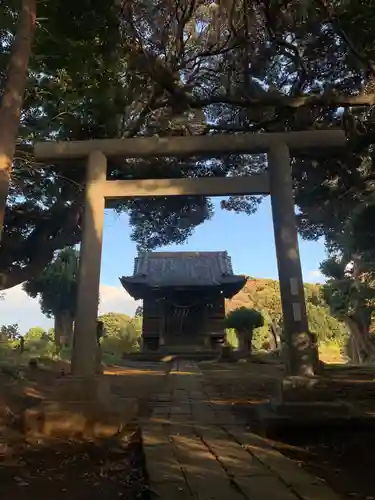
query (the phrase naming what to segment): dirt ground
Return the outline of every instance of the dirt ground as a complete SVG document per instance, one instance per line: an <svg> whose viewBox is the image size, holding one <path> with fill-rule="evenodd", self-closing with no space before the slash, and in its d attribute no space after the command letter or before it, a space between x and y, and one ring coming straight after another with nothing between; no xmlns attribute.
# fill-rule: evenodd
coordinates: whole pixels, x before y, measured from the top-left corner
<svg viewBox="0 0 375 500"><path fill-rule="evenodd" d="M342 399L352 402L374 417L374 428L359 429L336 429L320 427L310 432L293 431L279 435L273 443L283 454L297 461L299 465L326 483L345 499L371 500L375 499L374 459L375 441L375 398L371 395L375 394L375 369L355 369L343 366L326 367L325 376L335 388L336 399ZM278 382L283 372L281 366L261 364L231 364L209 364L203 365L205 375L210 384L214 385L222 397L230 402L241 416L245 416L251 431L253 406L267 401L276 394Z"/></svg>
<svg viewBox="0 0 375 500"><path fill-rule="evenodd" d="M36 369L21 370L21 376L15 368L0 367L0 384L2 388L0 399L0 500L39 500L43 498L52 498L56 500L102 500L119 498L129 500L144 499L146 494L146 483L140 432L136 423L132 423L123 431L121 440L113 439L92 442L75 440L46 442L38 444L27 442L20 426L20 415L27 409L37 405L44 399L50 397L57 378L68 376L69 364L46 361ZM141 370L131 366L120 368L114 367L106 369L105 376L110 378L113 392L121 397L130 398L137 397L140 403L140 414L145 417L150 410L149 397L162 382L168 367L162 365L157 369L153 366L145 364Z"/></svg>
<svg viewBox="0 0 375 500"><path fill-rule="evenodd" d="M139 433L129 430L128 442L124 446L72 443L42 448L26 447L15 456L13 465L8 462L6 466L0 466L0 499L5 500L39 500L43 498L52 498L56 500L112 500L116 498L133 500L145 498L146 487L142 451Z"/></svg>
<svg viewBox="0 0 375 500"><path fill-rule="evenodd" d="M279 451L298 462L302 467L327 483L335 491L347 499L370 500L375 498L374 462L375 432L359 429L354 432L336 431L322 429L308 435L285 435L282 442L278 442Z"/></svg>
<svg viewBox="0 0 375 500"><path fill-rule="evenodd" d="M45 446L29 445L22 437L17 418L24 410L38 404L42 398L49 398L56 378L66 376L69 370L68 365L46 362L39 369L25 372L22 381L15 373L0 371L0 385L2 389L0 396L0 500L38 500L51 497L57 500L102 500L120 498L131 500L148 498L139 429L135 424L129 425L121 442L111 441L95 443L72 441ZM375 433L372 429L350 430L326 429L322 426L319 430L279 435L275 444L282 453L299 462L301 466L324 481L344 499L375 500L374 461ZM252 424L251 407L267 401L276 394L279 381L283 374L283 368L277 364L262 364L254 363L201 363L207 382L215 387L222 399L228 401L243 417L244 411L250 428ZM121 397L140 398L140 410L143 417L151 410L150 397L163 382L168 365L143 364L129 364L124 368L113 367L106 370L105 376L110 378L113 392ZM325 377L334 387L335 398L351 401L375 417L375 370L330 366L325 371Z"/></svg>

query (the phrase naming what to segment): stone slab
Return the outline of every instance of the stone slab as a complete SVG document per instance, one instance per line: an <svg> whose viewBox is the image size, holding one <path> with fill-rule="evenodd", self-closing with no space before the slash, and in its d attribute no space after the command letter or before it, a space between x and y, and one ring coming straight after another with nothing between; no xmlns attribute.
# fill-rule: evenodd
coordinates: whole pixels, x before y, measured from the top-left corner
<svg viewBox="0 0 375 500"><path fill-rule="evenodd" d="M173 396L171 391L170 391L163 393L159 393L155 395L152 397L152 401L155 403L162 403L169 404L171 401Z"/></svg>
<svg viewBox="0 0 375 500"><path fill-rule="evenodd" d="M260 476L256 477L236 476L235 481L241 491L248 499L253 500L301 500L295 493L277 478L273 476ZM315 500L321 500L318 496Z"/></svg>
<svg viewBox="0 0 375 500"><path fill-rule="evenodd" d="M174 366L169 379L174 382L170 400L156 406L154 413L148 421L142 420L143 438L147 469L150 477L150 498L169 500L319 500L340 500L331 491L316 478L310 475L297 466L294 462L278 452L266 438L247 432L245 425L237 420L229 405L222 402L215 391L204 391L201 373L195 362L178 361ZM160 418L169 411L169 419ZM215 401L209 399L213 392Z"/></svg>
<svg viewBox="0 0 375 500"><path fill-rule="evenodd" d="M206 444L216 456L230 476L236 478L240 476L250 477L255 476L271 476L272 472L257 459L246 451L237 443L228 439L228 436L223 436L219 438L208 430L202 434Z"/></svg>
<svg viewBox="0 0 375 500"><path fill-rule="evenodd" d="M340 496L335 494L332 490L323 484L322 483L318 484L308 484L302 483L304 484L298 484L293 486L293 491L297 493L298 496L304 500L344 500Z"/></svg>
<svg viewBox="0 0 375 500"><path fill-rule="evenodd" d="M215 411L214 419L214 423L219 426L227 426L236 425L238 422L236 416L232 413L228 411L225 411L221 410L219 411Z"/></svg>
<svg viewBox="0 0 375 500"><path fill-rule="evenodd" d="M151 483L152 484L176 482L183 483L184 479L183 473L181 467L174 454L173 448L171 444L166 445L150 446L144 446L144 452L147 472Z"/></svg>
<svg viewBox="0 0 375 500"><path fill-rule="evenodd" d="M170 424L174 426L178 425L179 426L189 426L189 428L192 428L193 424L193 419L192 415L186 414L175 414L170 416Z"/></svg>
<svg viewBox="0 0 375 500"><path fill-rule="evenodd" d="M198 500L243 500L243 495L235 489L234 484L216 459L207 449L200 440L193 436L188 437L173 437L176 449L176 455L180 463L190 489Z"/></svg>
<svg viewBox="0 0 375 500"><path fill-rule="evenodd" d="M283 455L277 450L272 445L267 439L261 437L235 427L228 429L237 441L241 443L242 447L263 464L275 475L288 485L292 487L298 485L319 485L320 481L315 477L309 474L302 469L292 460Z"/></svg>
<svg viewBox="0 0 375 500"><path fill-rule="evenodd" d="M165 445L169 444L168 434L164 428L161 424L153 424L148 421L142 425L142 438L143 446L152 446Z"/></svg>
<svg viewBox="0 0 375 500"><path fill-rule="evenodd" d="M195 481L200 480L204 481L208 473L211 479L217 479L225 475L223 469L215 458L208 450L201 440L192 434L187 436L177 435L172 436L173 441L177 458L186 473L187 481L194 479Z"/></svg>
<svg viewBox="0 0 375 500"><path fill-rule="evenodd" d="M189 403L188 402L184 402L180 404L178 402L174 402L170 407L170 411L172 415L176 415L181 414L185 415L187 414L191 414L191 408Z"/></svg>
<svg viewBox="0 0 375 500"><path fill-rule="evenodd" d="M194 436L183 438L174 438L178 458L184 471L188 483L196 498L200 500L216 499L221 500L227 499L234 500L243 500L243 496L236 488L234 482L220 462L201 440Z"/></svg>
<svg viewBox="0 0 375 500"><path fill-rule="evenodd" d="M182 482L168 483L169 484L164 483L154 484L149 491L149 495L151 500L196 500L191 494L189 487L185 481L180 481Z"/></svg>
<svg viewBox="0 0 375 500"><path fill-rule="evenodd" d="M172 439L173 436L182 436L189 437L194 436L195 438L195 433L194 426L192 421L181 421L173 420L170 424L170 425L168 429L169 435Z"/></svg>
<svg viewBox="0 0 375 500"><path fill-rule="evenodd" d="M215 424L216 418L215 412L209 404L202 402L204 403L197 404L193 404L192 407L192 415L194 420L202 424L204 423L209 424Z"/></svg>
<svg viewBox="0 0 375 500"><path fill-rule="evenodd" d="M169 419L170 415L170 409L167 407L155 407L152 413L152 417L154 418Z"/></svg>

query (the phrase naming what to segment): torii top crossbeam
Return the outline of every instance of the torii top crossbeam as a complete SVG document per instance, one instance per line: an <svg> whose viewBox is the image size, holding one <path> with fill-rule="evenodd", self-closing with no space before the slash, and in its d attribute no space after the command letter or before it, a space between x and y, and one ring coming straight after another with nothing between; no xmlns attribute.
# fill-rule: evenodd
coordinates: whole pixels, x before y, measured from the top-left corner
<svg viewBox="0 0 375 500"><path fill-rule="evenodd" d="M86 158L92 151L100 151L107 157L120 157L137 158L205 156L205 157L239 153L247 154L267 153L274 144L283 143L289 148L291 154L310 150L314 148L324 149L344 147L346 140L343 130L314 130L308 131L277 133L264 133L256 134L252 133L204 136L128 138L120 139L104 139L85 141L39 142L34 145L35 158L42 161L53 160L76 160Z"/></svg>

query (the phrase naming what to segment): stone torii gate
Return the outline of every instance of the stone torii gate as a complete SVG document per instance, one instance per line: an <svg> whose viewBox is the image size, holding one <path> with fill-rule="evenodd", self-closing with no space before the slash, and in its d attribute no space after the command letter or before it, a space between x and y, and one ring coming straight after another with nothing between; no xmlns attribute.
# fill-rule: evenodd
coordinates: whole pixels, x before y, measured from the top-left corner
<svg viewBox="0 0 375 500"><path fill-rule="evenodd" d="M217 196L260 194L271 194L271 200L285 336L289 349L288 371L290 375L313 375L313 351L308 333L308 327L298 243L290 155L306 154L313 149L342 148L346 142L344 131L338 130L277 133L157 138L108 139L73 142L43 142L34 144L35 157L38 161L87 159L84 217L80 259L77 305L73 346L72 371L77 376L92 376L95 372L96 338L95 334L99 295L100 271L104 217L106 200L135 197L176 196L196 195ZM252 175L247 177L176 179L107 180L107 158L116 157L140 158L165 157L184 157L195 156L210 157L233 153L253 154L268 153L268 173Z"/></svg>

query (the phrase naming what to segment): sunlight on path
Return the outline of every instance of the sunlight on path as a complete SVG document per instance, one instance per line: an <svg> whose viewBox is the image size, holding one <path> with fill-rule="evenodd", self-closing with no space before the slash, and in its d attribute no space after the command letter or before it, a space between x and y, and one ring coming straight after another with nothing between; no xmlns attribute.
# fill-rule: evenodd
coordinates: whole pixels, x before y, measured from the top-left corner
<svg viewBox="0 0 375 500"><path fill-rule="evenodd" d="M176 361L163 388L156 396L154 410L151 417L142 421L142 431L147 470L149 475L151 491L158 498L165 500L179 499L184 500L266 500L339 500L339 498L317 479L303 471L291 460L283 456L264 439L248 432L244 424L237 420L231 410L231 406L220 400L214 390L204 382L203 375L196 363L191 361Z"/></svg>

